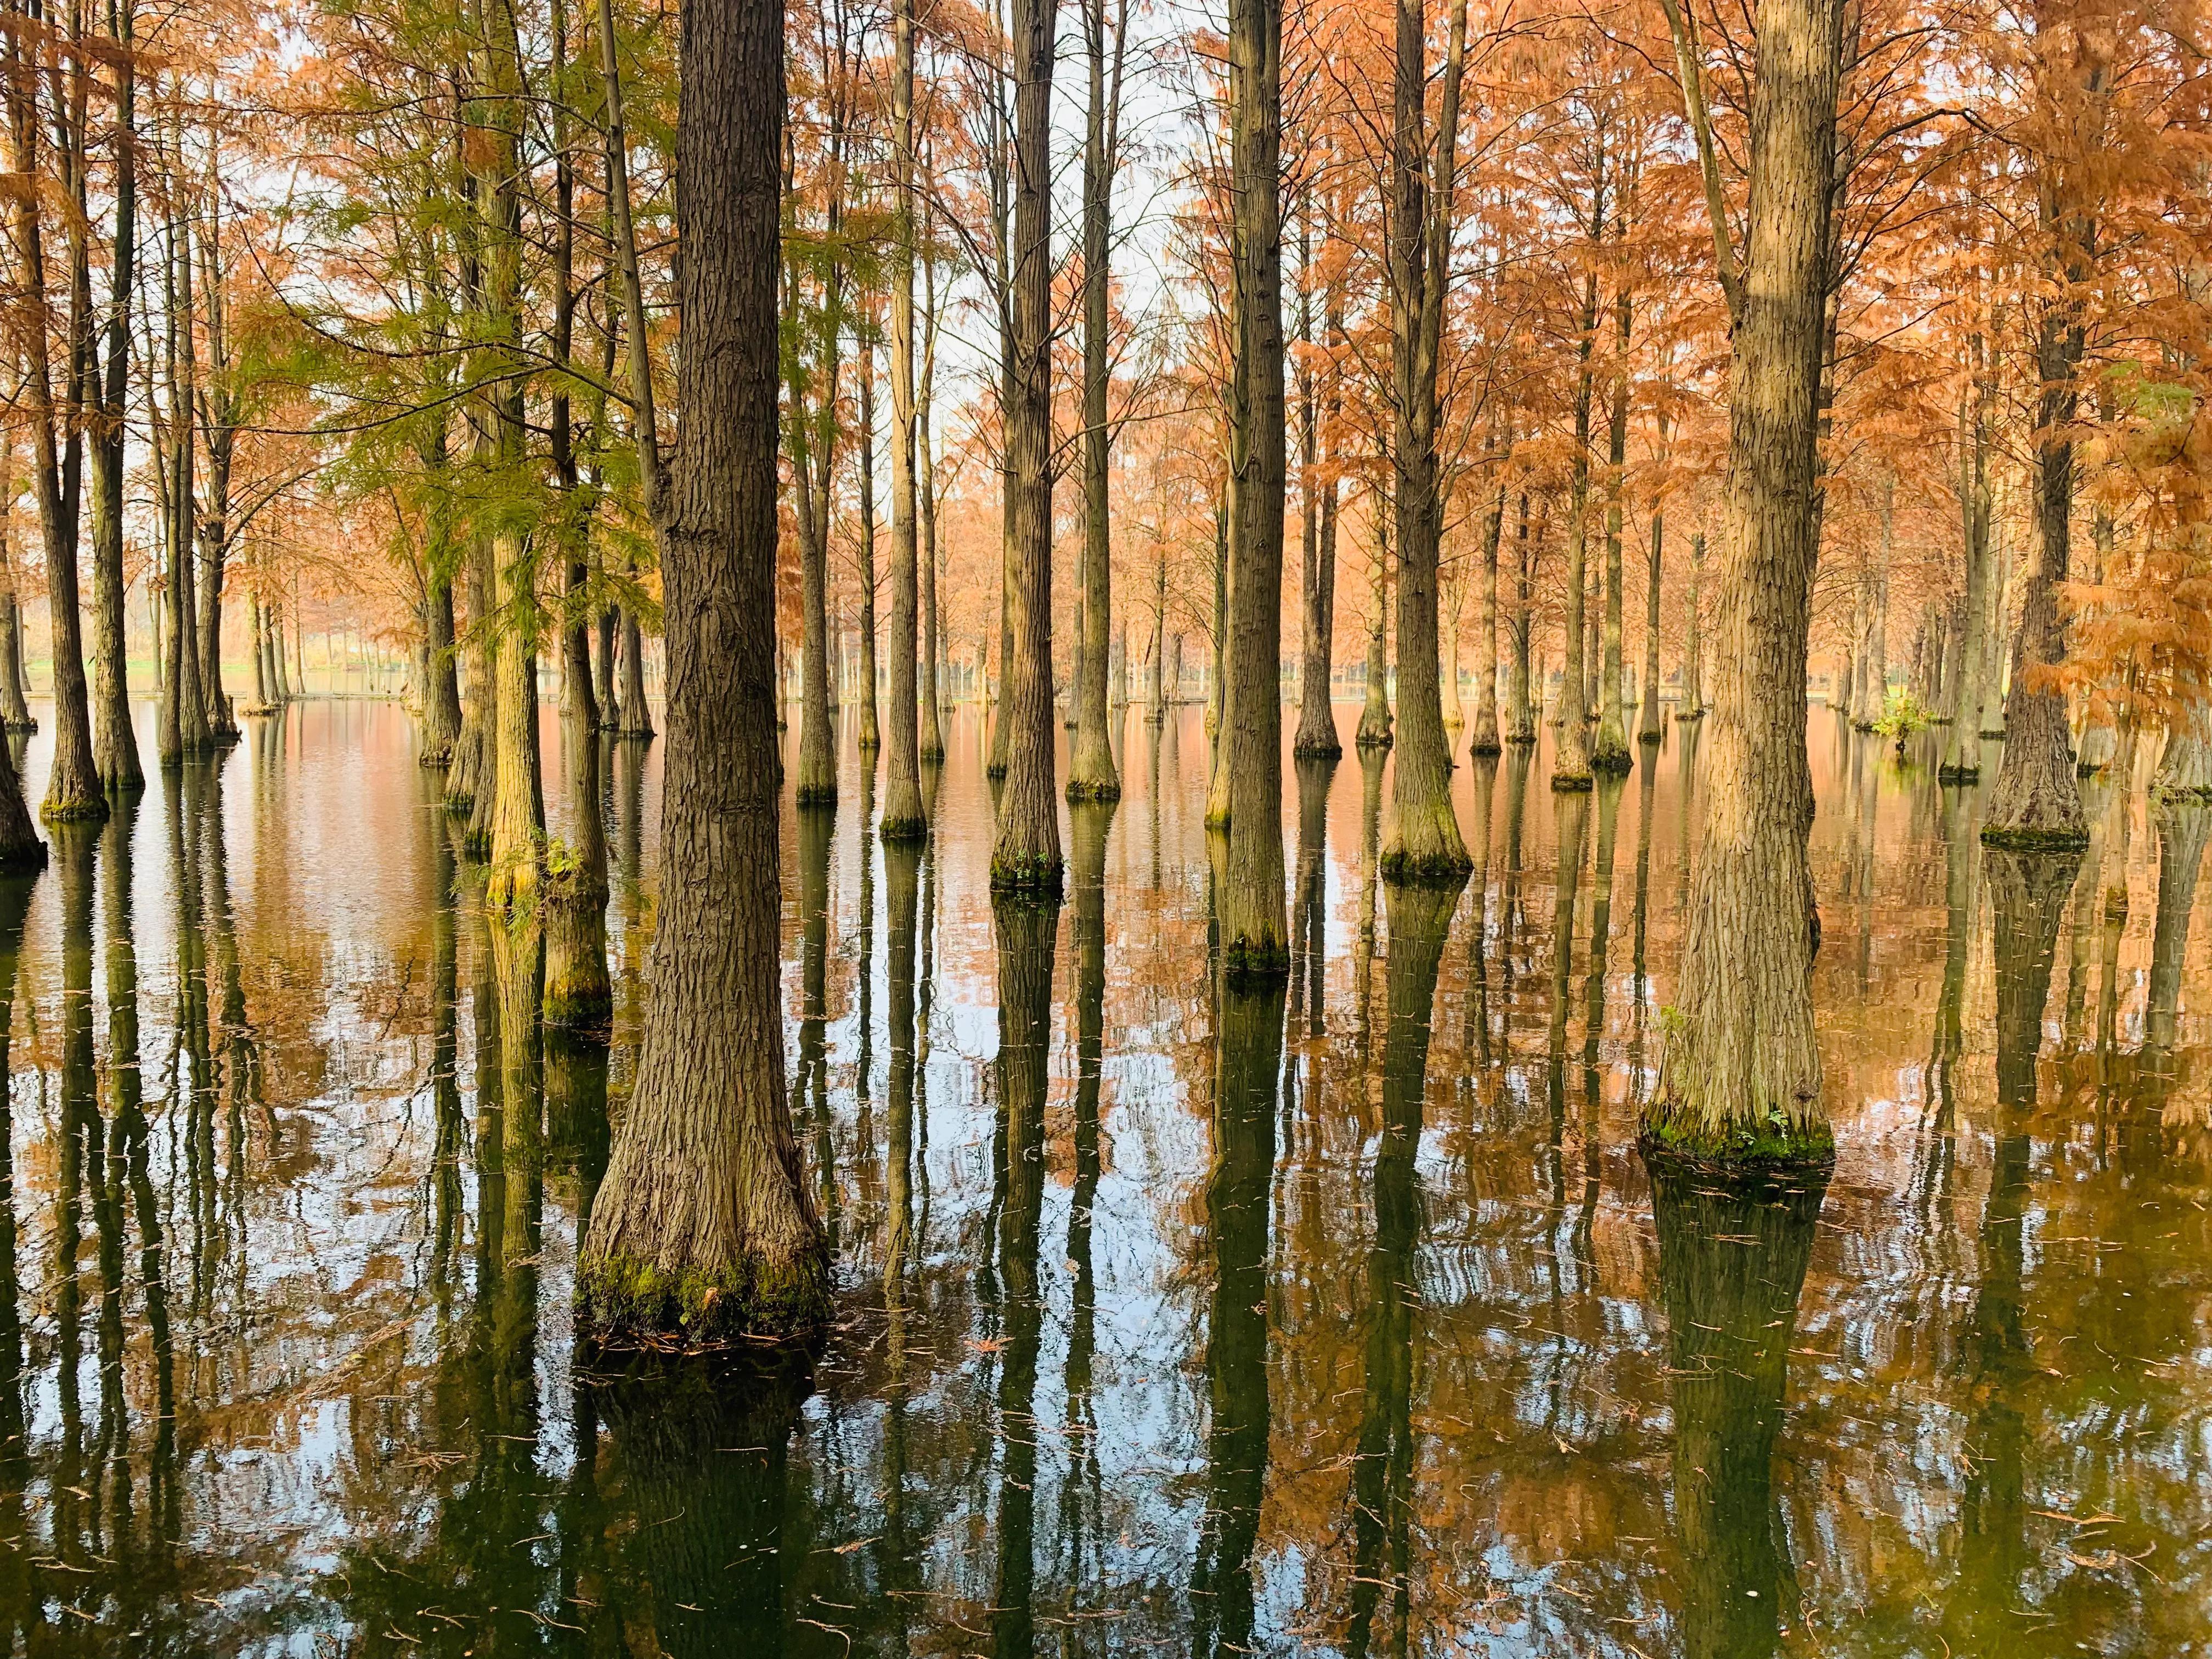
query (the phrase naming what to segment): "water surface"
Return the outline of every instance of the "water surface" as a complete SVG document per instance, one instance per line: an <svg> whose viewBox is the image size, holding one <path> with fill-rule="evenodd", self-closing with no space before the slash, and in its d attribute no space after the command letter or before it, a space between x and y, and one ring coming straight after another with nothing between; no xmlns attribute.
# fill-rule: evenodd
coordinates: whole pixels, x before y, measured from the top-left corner
<svg viewBox="0 0 2212 1659"><path fill-rule="evenodd" d="M40 880L0 890L9 1198L0 1215L0 1609L11 1652L155 1655L782 1654L2192 1655L2212 1650L2212 1228L2204 1052L2212 966L2188 925L2212 808L2123 804L2086 860L2026 860L1978 847L1980 799L1814 711L1820 1029L1839 1154L1832 1178L1732 1193L1646 1168L1633 1146L1682 932L1699 799L1695 732L1677 724L1626 781L1555 799L1543 757L1459 767L1454 788L1479 871L1461 891L1395 892L1372 880L1388 763L1285 769L1297 972L1271 994L1212 984L1200 719L1122 727L1123 801L1070 814L1066 903L993 912L982 727L956 715L927 848L882 848L868 781L848 741L835 815L785 806L786 1002L793 1111L839 1255L839 1324L814 1367L621 1365L579 1352L568 1310L576 1239L632 1078L652 911L659 749L607 747L617 1023L611 1050L578 1050L534 1029L529 945L487 927L396 708L319 702L260 722L222 763L161 779L103 830L63 833ZM47 768L43 735L23 762L34 799ZM563 798L547 711L548 800Z"/></svg>

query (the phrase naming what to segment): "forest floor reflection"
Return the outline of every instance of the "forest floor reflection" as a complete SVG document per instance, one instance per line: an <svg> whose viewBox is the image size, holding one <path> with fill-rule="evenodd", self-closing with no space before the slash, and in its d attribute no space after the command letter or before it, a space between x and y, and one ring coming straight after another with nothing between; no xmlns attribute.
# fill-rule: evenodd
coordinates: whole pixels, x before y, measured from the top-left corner
<svg viewBox="0 0 2212 1659"><path fill-rule="evenodd" d="M1814 710L1820 1026L1839 1157L1832 1176L1725 1189L1636 1150L1686 906L1699 801L1696 726L1674 722L1629 777L1555 798L1527 751L1458 767L1454 792L1476 870L1463 884L1399 890L1377 880L1388 757L1287 769L1293 972L1286 987L1224 988L1212 977L1200 711L1120 722L1122 801L1067 810L1065 902L994 908L982 726L956 714L925 845L884 848L849 732L836 810L785 808L787 1057L793 1116L839 1252L840 1321L812 1365L741 1353L714 1365L580 1352L569 1310L573 1261L631 1078L652 916L659 750L605 746L617 1018L612 1047L574 1044L538 1024L538 938L488 925L397 708L315 702L260 721L222 762L158 778L103 829L58 831L43 877L0 886L0 1611L9 1652L162 1655L1326 1653L1362 1655L2192 1654L2212 1643L2212 1079L2205 1062L2212 958L2190 927L2212 808L2089 783L2095 842L2063 857L1983 850L1979 794ZM21 761L34 799L47 762L39 737Z"/></svg>

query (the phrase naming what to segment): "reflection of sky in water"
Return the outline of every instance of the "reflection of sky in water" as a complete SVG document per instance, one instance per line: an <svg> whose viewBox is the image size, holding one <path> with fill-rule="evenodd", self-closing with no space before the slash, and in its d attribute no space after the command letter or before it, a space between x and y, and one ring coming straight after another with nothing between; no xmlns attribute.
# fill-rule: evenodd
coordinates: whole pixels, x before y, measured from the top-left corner
<svg viewBox="0 0 2212 1659"><path fill-rule="evenodd" d="M476 1092L494 1002L483 923L453 916L459 1160L441 1181L434 1079L434 790L402 714L382 705L319 702L255 723L216 784L155 781L136 811L130 849L146 1164L177 1404L172 1462L136 1200L80 1205L76 1307L60 1294L63 889L59 859L31 895L14 1014L11 1092L27 1462L0 1470L0 1613L58 1651L692 1651L657 1550L678 1536L735 1564L759 1540L733 1534L743 1515L781 1515L786 1638L793 1653L1000 1650L1026 1628L1039 1651L1200 1647L1235 1633L1194 1564L1249 1522L1251 1646L1493 1653L2200 1651L2212 1640L2212 1249L2203 1107L2204 952L2186 957L2170 1057L2139 1053L2151 1029L2161 836L2139 798L2124 869L2125 923L2107 934L2094 877L2045 895L2051 982L2033 1101L2000 1101L1996 1002L2021 927L1972 841L1974 800L1814 711L1824 945L1816 973L1838 1158L1792 1322L1741 1317L1730 1249L1771 1251L1748 1231L1700 1235L1690 1295L1720 1320L1687 1374L1650 1185L1632 1144L1688 898L1682 848L1695 836L1682 729L1648 775L1587 805L1565 1018L1554 1023L1559 803L1510 757L1489 782L1487 855L1443 939L1415 1135L1411 1236L1384 1236L1395 965L1420 956L1364 889L1361 762L1348 755L1328 781L1317 880L1322 972L1292 989L1289 1051L1267 1065L1263 1353L1217 1350L1213 998L1206 974L1205 743L1196 709L1158 738L1133 717L1103 855L1104 994L1087 1296L1079 1252L1075 906L1063 907L1054 947L1032 1382L997 1169L1000 994L981 731L964 713L918 890L915 1251L908 1268L902 1382L888 1348L890 878L848 744L821 925L823 1077L803 1076L809 948L793 809L786 806L787 1030L800 1146L834 1152L840 1328L799 1415L775 1503L747 1510L711 1470L684 1501L580 1393L567 1306L587 1174L556 1126L538 1200L498 1155L500 1123ZM618 1024L605 1084L617 1110L630 1085L653 872L659 750L606 768ZM196 1142L178 1016L179 941L219 980L232 938L258 1078L216 1031L211 1115ZM1714 1425L1777 1421L1769 1493L1677 1464ZM93 1081L111 1131L107 854L94 875ZM1006 1623L1010 1522L1027 1509L1030 1626ZM1379 1339L1376 1264L1404 1262L1408 1342ZM1248 1385L1264 1366L1264 1483L1219 1431L1259 1405ZM557 720L544 714L545 792L555 834L566 823ZM1786 1363L1786 1393L1728 1395L1725 1378ZM1482 847L1481 780L1455 775L1462 824ZM1590 977L1609 817L1603 972ZM549 1057L549 1091L576 1087L576 1062ZM1300 790L1285 778L1295 881Z"/></svg>

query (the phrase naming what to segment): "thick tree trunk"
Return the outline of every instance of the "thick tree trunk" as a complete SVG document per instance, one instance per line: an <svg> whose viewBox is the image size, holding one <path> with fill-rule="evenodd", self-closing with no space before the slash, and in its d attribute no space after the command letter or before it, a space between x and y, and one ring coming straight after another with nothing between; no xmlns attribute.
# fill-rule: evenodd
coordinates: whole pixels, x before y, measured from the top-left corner
<svg viewBox="0 0 2212 1659"><path fill-rule="evenodd" d="M1231 0L1229 35L1232 198L1231 381L1229 415L1231 525L1222 722L1217 745L1227 822L1209 826L1226 832L1225 878L1218 899L1223 961L1230 978L1286 976L1289 968L1281 817L1280 594L1286 465L1284 335L1281 313L1280 94L1282 13L1280 0Z"/></svg>
<svg viewBox="0 0 2212 1659"><path fill-rule="evenodd" d="M2050 678L2065 657L2065 631L2057 590L2068 580L2074 472L2074 444L2068 435L2079 403L2075 377L2083 349L2083 331L2079 319L2056 304L2047 308L2039 331L2037 360L2041 386L2034 465L2036 555L2029 571L2014 646L2013 678L2005 706L2006 743L1981 836L1989 844L2043 850L2087 846L2088 827L2080 798L2065 692Z"/></svg>
<svg viewBox="0 0 2212 1659"><path fill-rule="evenodd" d="M823 1236L808 1194L787 1104L779 972L781 908L772 675L779 367L777 324L785 17L780 1L688 0L683 18L677 176L686 241L678 287L688 345L678 363L684 421L662 541L670 731L664 763L660 913L634 1098L622 1121L577 1269L583 1318L603 1335L675 1335L690 1341L814 1331L828 1315L828 1265Z"/></svg>
<svg viewBox="0 0 2212 1659"><path fill-rule="evenodd" d="M1381 865L1386 881L1461 880L1472 867L1450 800L1450 747L1439 689L1439 562L1442 516L1437 437L1443 295L1447 279L1460 83L1465 61L1466 5L1452 10L1432 179L1425 111L1425 18L1423 0L1397 0L1389 260L1395 427L1393 451L1399 578L1397 601L1398 718L1393 791L1395 823Z"/></svg>
<svg viewBox="0 0 2212 1659"><path fill-rule="evenodd" d="M112 301L106 331L105 362L95 355L87 380L94 401L89 442L93 573L94 759L102 783L110 794L143 788L144 781L129 703L125 620L124 508L127 401L130 391L131 304L136 282L136 111L132 6L128 0L110 10L117 33L117 108L114 139L114 231L111 248Z"/></svg>
<svg viewBox="0 0 2212 1659"><path fill-rule="evenodd" d="M1110 362L1109 335L1109 213L1114 166L1113 143L1120 87L1120 48L1118 40L1109 94L1104 18L1106 0L1083 0L1083 18L1090 73L1090 97L1085 155L1083 210L1084 336L1083 381L1085 524L1079 659L1085 666L1075 690L1075 737L1072 750L1068 799L1118 800L1121 790L1108 730L1108 663L1111 628L1110 526L1108 479L1109 453L1107 400Z"/></svg>
<svg viewBox="0 0 2212 1659"><path fill-rule="evenodd" d="M1705 770L1707 795L1674 1022L1666 1041L1659 1089L1644 1120L1646 1137L1729 1164L1831 1158L1810 983L1814 931L1807 845L1814 811L1805 744L1805 684L1811 576L1816 552L1814 490L1827 243L1842 33L1833 0L1759 0L1760 55L1751 116L1746 284L1732 341L1729 514L1717 630L1732 647L1719 664Z"/></svg>
<svg viewBox="0 0 2212 1659"><path fill-rule="evenodd" d="M1006 781L1000 799L992 864L993 890L1058 894L1063 875L1054 776L1051 629L1053 472L1051 416L1050 103L1055 51L1057 0L1015 0L1011 20L1015 82L1015 180L1012 243L1012 397L1006 422L1012 510L1007 593L1012 639L1011 679L1000 718L1007 728Z"/></svg>

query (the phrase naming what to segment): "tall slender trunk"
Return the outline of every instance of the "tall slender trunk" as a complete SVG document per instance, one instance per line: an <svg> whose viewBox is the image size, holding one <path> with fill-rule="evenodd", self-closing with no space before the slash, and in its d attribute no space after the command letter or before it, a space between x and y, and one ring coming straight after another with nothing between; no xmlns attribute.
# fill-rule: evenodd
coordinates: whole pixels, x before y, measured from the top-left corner
<svg viewBox="0 0 2212 1659"><path fill-rule="evenodd" d="M894 216L890 296L891 469L891 590L889 684L890 726L885 762L885 791L878 833L886 841L916 840L927 835L927 821L920 785L918 683L920 556L915 451L917 442L915 295L916 237L914 94L915 69L915 0L896 0L891 101Z"/></svg>
<svg viewBox="0 0 2212 1659"><path fill-rule="evenodd" d="M1090 105L1086 126L1083 195L1084 324L1083 388L1085 511L1080 656L1085 668L1076 688L1076 727L1067 789L1069 799L1118 800L1121 787L1108 733L1108 665L1111 630L1111 581L1107 392L1109 372L1109 254L1110 193L1115 168L1127 0L1122 3L1109 78L1105 39L1105 0L1080 0L1090 72Z"/></svg>
<svg viewBox="0 0 2212 1659"><path fill-rule="evenodd" d="M682 31L677 177L686 237L678 287L688 345L678 364L683 422L661 540L670 688L662 817L663 887L635 1092L618 1129L578 1270L578 1297L586 1324L611 1335L672 1334L690 1341L815 1331L830 1310L826 1242L807 1191L787 1100L780 981L779 818L773 696L779 349L777 331L785 17L781 1L689 0Z"/></svg>
<svg viewBox="0 0 2212 1659"><path fill-rule="evenodd" d="M1594 265L1585 275L1577 345L1577 362L1573 420L1573 447L1569 463L1568 541L1565 579L1568 605L1564 625L1565 663L1557 714L1560 733L1555 751L1551 785L1556 790L1581 790L1591 787L1593 760L1586 720L1588 711L1585 653L1589 463L1598 296L1597 275ZM1601 128L1596 149L1589 240L1595 246L1604 225L1606 149Z"/></svg>
<svg viewBox="0 0 2212 1659"><path fill-rule="evenodd" d="M1705 536L1702 530L1692 533L1690 547L1691 557L1689 589L1686 598L1688 617L1681 705L1675 716L1679 720L1696 720L1705 713L1702 623L1702 575L1705 549Z"/></svg>
<svg viewBox="0 0 2212 1659"><path fill-rule="evenodd" d="M1978 779L1981 736L1986 698L1986 663L1994 653L1990 646L1990 588L1991 584L1993 495L1990 461L1994 441L1996 388L1979 334L1970 342L1976 388L1971 406L1962 405L1960 415L1960 500L1966 570L1957 665L1949 708L1951 724L1938 776L1945 783L1971 782Z"/></svg>
<svg viewBox="0 0 2212 1659"><path fill-rule="evenodd" d="M916 404L920 575L919 756L923 763L941 762L945 754L942 722L944 626L939 592L940 549L937 510L937 488L931 431L938 323L933 258L924 258L924 344Z"/></svg>
<svg viewBox="0 0 2212 1659"><path fill-rule="evenodd" d="M1875 564L1869 575L1867 624L1860 655L1857 691L1851 715L1855 730L1871 731L1882 714L1887 698L1888 665L1887 656L1886 619L1888 603L1888 578L1894 543L1895 478L1886 479L1881 511L1881 532Z"/></svg>
<svg viewBox="0 0 2212 1659"><path fill-rule="evenodd" d="M1532 670L1531 652L1534 622L1534 580L1537 544L1530 538L1529 490L1525 486L1519 491L1516 538L1516 604L1509 623L1512 651L1509 682L1506 741L1516 745L1533 745L1537 741L1540 688Z"/></svg>
<svg viewBox="0 0 2212 1659"><path fill-rule="evenodd" d="M130 304L135 289L137 148L133 10L130 0L123 0L111 9L116 46L116 105L112 183L114 228L111 246L112 306L106 332L105 362L95 350L88 377L90 440L94 638L94 751L101 781L110 793L142 788L144 781L131 713L127 686L123 531L126 401L130 388Z"/></svg>
<svg viewBox="0 0 2212 1659"><path fill-rule="evenodd" d="M1310 370L1302 368L1301 453L1306 480L1304 506L1312 546L1304 610L1304 628L1301 716L1293 747L1295 757L1332 759L1342 754L1331 704L1334 636L1334 608L1340 483L1335 473L1333 434L1325 448L1316 428L1341 412L1341 378L1331 362L1325 402L1318 398ZM1333 355L1344 325L1342 283L1331 282L1323 305L1323 337ZM1302 295L1302 319L1310 296Z"/></svg>
<svg viewBox="0 0 2212 1659"><path fill-rule="evenodd" d="M1655 505L1651 519L1647 570L1644 679L1638 736L1639 743L1660 743L1663 735L1659 704L1660 666L1659 629L1664 526L1663 508Z"/></svg>
<svg viewBox="0 0 2212 1659"><path fill-rule="evenodd" d="M1719 660L1705 772L1706 800L1674 1021L1667 1032L1659 1087L1644 1115L1645 1135L1729 1163L1826 1158L1832 1155L1810 985L1814 928L1807 848L1813 814L1805 744L1805 672L1817 529L1814 501L1842 27L1837 0L1757 0L1759 62L1750 116L1745 284L1733 291L1729 520L1717 623L1731 649ZM1713 228L1725 247L1726 222Z"/></svg>
<svg viewBox="0 0 2212 1659"><path fill-rule="evenodd" d="M1592 766L1599 771L1626 772L1633 764L1623 724L1624 681L1624 496L1628 405L1627 358L1632 338L1632 299L1625 285L1615 298L1616 334L1608 420L1602 662L1599 676L1598 721L1593 746ZM1616 219L1616 241L1626 238L1626 211Z"/></svg>
<svg viewBox="0 0 2212 1659"><path fill-rule="evenodd" d="M1498 693L1500 675L1498 568L1506 503L1506 490L1502 457L1492 457L1501 470L1482 531L1480 638L1475 708L1468 750L1475 757L1501 753L1505 732ZM1510 448L1510 436L1509 429L1506 447Z"/></svg>
<svg viewBox="0 0 2212 1659"><path fill-rule="evenodd" d="M854 619L857 639L856 690L860 702L859 744L865 765L872 772L876 755L881 746L878 687L877 574L876 552L878 522L875 488L875 352L872 344L866 344L861 351L858 390L858 445L854 457L858 489L856 564L857 602Z"/></svg>
<svg viewBox="0 0 2212 1659"><path fill-rule="evenodd" d="M1363 749L1388 749L1393 742L1393 719L1389 694L1387 637L1389 596L1389 533L1388 515L1378 511L1370 515L1375 550L1370 568L1368 633L1364 664L1365 692L1362 714L1356 732L1355 745Z"/></svg>
<svg viewBox="0 0 2212 1659"><path fill-rule="evenodd" d="M1280 593L1286 467L1280 182L1282 6L1279 0L1231 0L1228 38L1231 195L1231 382L1228 415L1231 521L1229 545L1227 634L1218 768L1225 772L1226 835L1224 881L1218 898L1224 966L1229 976L1278 977L1289 971L1281 805Z"/></svg>
<svg viewBox="0 0 2212 1659"><path fill-rule="evenodd" d="M1001 721L1007 732L1006 782L1000 796L992 863L993 890L1058 894L1063 872L1054 781L1051 626L1053 467L1051 416L1050 103L1055 55L1057 0L1015 0L1012 7L1012 64L1015 84L1011 276L1012 374L1006 424L1012 511L1006 594L1012 647Z"/></svg>

